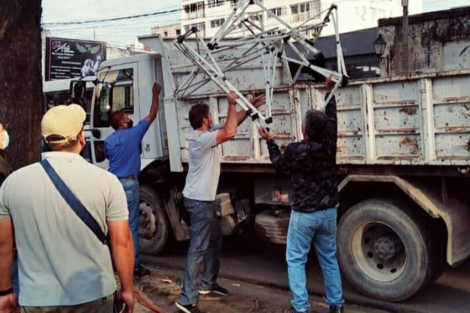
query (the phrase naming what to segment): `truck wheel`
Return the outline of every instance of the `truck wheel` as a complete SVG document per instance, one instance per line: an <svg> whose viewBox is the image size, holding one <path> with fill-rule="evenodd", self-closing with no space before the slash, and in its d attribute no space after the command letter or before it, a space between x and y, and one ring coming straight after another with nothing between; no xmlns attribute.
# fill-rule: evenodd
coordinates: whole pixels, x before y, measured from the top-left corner
<svg viewBox="0 0 470 313"><path fill-rule="evenodd" d="M279 210L272 210L264 211L256 215L255 224L256 232L260 238L274 243L281 244L286 244L287 240L287 233L289 222L290 210L284 209Z"/></svg>
<svg viewBox="0 0 470 313"><path fill-rule="evenodd" d="M411 208L409 204L383 199L372 199L361 202L353 207L342 217L338 230L338 259L346 279L359 291L373 298L393 302L401 301L412 296L434 279L442 265L434 257L441 251L437 251L439 245L433 244L431 235L419 214Z"/></svg>
<svg viewBox="0 0 470 313"><path fill-rule="evenodd" d="M156 255L160 253L164 248L168 240L169 225L164 206L158 194L149 185L140 185L140 231L139 246L140 252L145 254Z"/></svg>

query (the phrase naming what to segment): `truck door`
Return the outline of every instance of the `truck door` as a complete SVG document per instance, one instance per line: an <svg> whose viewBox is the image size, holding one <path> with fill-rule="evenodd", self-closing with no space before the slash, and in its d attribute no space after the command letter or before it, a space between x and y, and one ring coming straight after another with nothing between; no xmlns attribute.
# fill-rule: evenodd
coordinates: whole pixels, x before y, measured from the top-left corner
<svg viewBox="0 0 470 313"><path fill-rule="evenodd" d="M121 110L126 112L136 125L140 119L140 114L138 106L134 106L135 103L139 103L138 92L134 88L134 77L137 77L137 65L132 63L116 66L112 66L99 74L97 86L95 87L92 105L91 116L91 141L92 163L106 170L109 165L106 157L104 144L107 137L114 132L110 124L110 118L113 112Z"/></svg>

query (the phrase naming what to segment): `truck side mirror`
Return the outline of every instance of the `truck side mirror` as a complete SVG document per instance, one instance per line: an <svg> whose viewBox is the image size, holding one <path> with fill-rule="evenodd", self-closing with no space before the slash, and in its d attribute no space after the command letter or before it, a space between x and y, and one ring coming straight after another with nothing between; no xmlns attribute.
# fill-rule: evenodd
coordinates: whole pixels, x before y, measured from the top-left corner
<svg viewBox="0 0 470 313"><path fill-rule="evenodd" d="M97 139L101 139L101 131L98 129L92 129L91 132L94 138L95 137Z"/></svg>
<svg viewBox="0 0 470 313"><path fill-rule="evenodd" d="M79 99L83 97L84 97L86 90L86 82L82 81L71 81L70 83L69 94L69 98L74 99Z"/></svg>

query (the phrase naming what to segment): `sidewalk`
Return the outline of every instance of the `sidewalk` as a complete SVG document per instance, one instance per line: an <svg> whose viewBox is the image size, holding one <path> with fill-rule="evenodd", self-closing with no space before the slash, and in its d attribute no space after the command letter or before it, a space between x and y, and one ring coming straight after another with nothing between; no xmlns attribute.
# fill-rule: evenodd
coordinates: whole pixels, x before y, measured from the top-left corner
<svg viewBox="0 0 470 313"><path fill-rule="evenodd" d="M282 309L290 305L291 296L289 291L270 288L238 281L225 279L220 279L219 283L231 292L230 297L206 296L201 297L199 306L202 312L210 313L281 313ZM159 308L169 313L174 313L179 312L174 305L175 302L181 290L180 286L182 279L182 272L180 271L149 267L152 271L151 277L144 277L137 282L135 288L143 296ZM319 297L311 296L312 309L311 313L327 313L328 309L323 299ZM346 313L390 313L387 311L366 308L361 306L351 305L345 305ZM135 313L150 313L153 312L137 302Z"/></svg>

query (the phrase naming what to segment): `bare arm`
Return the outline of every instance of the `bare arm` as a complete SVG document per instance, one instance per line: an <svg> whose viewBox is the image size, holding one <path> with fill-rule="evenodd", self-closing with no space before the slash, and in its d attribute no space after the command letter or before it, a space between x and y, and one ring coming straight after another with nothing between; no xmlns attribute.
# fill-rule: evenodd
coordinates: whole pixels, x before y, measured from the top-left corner
<svg viewBox="0 0 470 313"><path fill-rule="evenodd" d="M13 246L13 234L12 219L0 219L0 273L3 273L0 276L0 291L8 289L12 286L11 274L13 261Z"/></svg>
<svg viewBox="0 0 470 313"><path fill-rule="evenodd" d="M222 127L222 128L217 131L217 135L216 140L217 145L232 139L236 136L237 128L238 125L236 107L236 101L238 97L232 90L228 95L228 112L226 121Z"/></svg>
<svg viewBox="0 0 470 313"><path fill-rule="evenodd" d="M162 88L158 83L154 83L152 90L152 102L149 114L145 119L146 119L149 125L153 123L157 116L159 105L159 96L162 89Z"/></svg>
<svg viewBox="0 0 470 313"><path fill-rule="evenodd" d="M113 261L118 273L121 284L120 298L126 305L126 312L132 312L134 301L132 294L133 292L133 283L134 261L135 256L131 231L129 225L128 220L124 220L120 221L108 221L107 223L109 230L108 235L109 233Z"/></svg>
<svg viewBox="0 0 470 313"><path fill-rule="evenodd" d="M263 94L256 97L253 97L251 101L252 105L256 108L258 108L266 102L266 96L267 95ZM245 121L245 120L248 116L246 112L247 111L242 110L238 112L237 113L237 121L238 125L239 125Z"/></svg>
<svg viewBox="0 0 470 313"><path fill-rule="evenodd" d="M13 250L14 244L12 220L10 219L0 219L0 291L5 291L12 287L12 282L11 278L13 258ZM17 312L18 308L18 303L16 294L12 293L4 296L0 296L0 312Z"/></svg>

